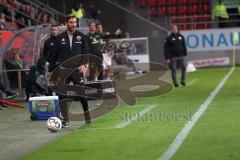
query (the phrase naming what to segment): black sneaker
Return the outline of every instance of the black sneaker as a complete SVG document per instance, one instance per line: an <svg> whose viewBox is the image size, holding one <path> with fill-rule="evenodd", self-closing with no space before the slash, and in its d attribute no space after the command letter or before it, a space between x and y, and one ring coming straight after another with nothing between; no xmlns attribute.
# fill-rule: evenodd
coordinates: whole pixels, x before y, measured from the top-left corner
<svg viewBox="0 0 240 160"><path fill-rule="evenodd" d="M175 83L174 82L174 86L175 88L179 87L179 84Z"/></svg>
<svg viewBox="0 0 240 160"><path fill-rule="evenodd" d="M85 112L84 111L85 120L86 125L87 124L91 123L91 117L89 111Z"/></svg>
<svg viewBox="0 0 240 160"><path fill-rule="evenodd" d="M186 83L185 82L181 82L182 87L183 86L186 86Z"/></svg>
<svg viewBox="0 0 240 160"><path fill-rule="evenodd" d="M63 121L62 124L62 128L69 128L71 126L69 122L70 121Z"/></svg>
<svg viewBox="0 0 240 160"><path fill-rule="evenodd" d="M8 108L6 105L2 104L0 104L0 110L3 110Z"/></svg>
<svg viewBox="0 0 240 160"><path fill-rule="evenodd" d="M17 94L17 92L6 91L5 94L6 92L6 99L10 99L16 96Z"/></svg>

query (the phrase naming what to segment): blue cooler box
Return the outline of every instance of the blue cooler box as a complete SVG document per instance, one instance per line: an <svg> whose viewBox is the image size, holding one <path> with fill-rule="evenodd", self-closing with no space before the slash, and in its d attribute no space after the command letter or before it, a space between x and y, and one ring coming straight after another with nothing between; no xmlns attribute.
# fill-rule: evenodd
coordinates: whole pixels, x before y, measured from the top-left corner
<svg viewBox="0 0 240 160"><path fill-rule="evenodd" d="M51 117L57 117L60 113L59 103L59 99L58 96L43 96L39 97L31 97L29 100L29 111L31 114L30 119L33 120L46 120Z"/></svg>

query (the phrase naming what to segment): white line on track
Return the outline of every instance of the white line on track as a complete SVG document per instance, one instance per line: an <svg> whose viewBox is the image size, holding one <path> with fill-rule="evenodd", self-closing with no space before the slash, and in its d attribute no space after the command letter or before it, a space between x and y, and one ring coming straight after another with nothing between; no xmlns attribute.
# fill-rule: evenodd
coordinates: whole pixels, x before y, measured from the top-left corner
<svg viewBox="0 0 240 160"><path fill-rule="evenodd" d="M142 110L137 114L133 117L132 116L131 120L127 120L122 122L115 126L115 128L123 128L129 125L133 122L137 120L137 119L150 111L154 108L158 106L156 105L151 105L147 107Z"/></svg>
<svg viewBox="0 0 240 160"><path fill-rule="evenodd" d="M231 75L235 69L235 67L232 67L215 89L200 107L197 112L196 112L192 118L192 120L187 122L184 127L171 144L168 149L164 152L160 158L160 160L168 160L172 158L172 157L180 147L183 142L188 135L195 124L204 112L205 112L209 105L215 97L219 92L225 83Z"/></svg>
<svg viewBox="0 0 240 160"><path fill-rule="evenodd" d="M194 79L187 83L187 86L189 86L195 83L198 79L194 78L196 79Z"/></svg>

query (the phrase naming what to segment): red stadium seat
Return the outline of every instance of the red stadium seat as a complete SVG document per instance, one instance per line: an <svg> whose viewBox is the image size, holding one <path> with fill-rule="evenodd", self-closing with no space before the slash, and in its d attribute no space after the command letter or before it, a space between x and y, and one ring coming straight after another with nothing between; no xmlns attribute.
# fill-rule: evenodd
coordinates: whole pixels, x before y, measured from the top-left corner
<svg viewBox="0 0 240 160"><path fill-rule="evenodd" d="M164 6L162 5L167 5L168 3L168 1L166 0L159 0L158 3L158 4Z"/></svg>
<svg viewBox="0 0 240 160"><path fill-rule="evenodd" d="M188 30L192 30L193 28L191 24L187 24L185 29Z"/></svg>
<svg viewBox="0 0 240 160"><path fill-rule="evenodd" d="M163 6L159 8L159 14L163 16L167 14L167 11L165 6Z"/></svg>
<svg viewBox="0 0 240 160"><path fill-rule="evenodd" d="M204 14L203 17L203 21L208 22L212 21L211 20L211 15L207 14Z"/></svg>
<svg viewBox="0 0 240 160"><path fill-rule="evenodd" d="M149 6L156 7L158 6L157 0L149 0L147 1Z"/></svg>
<svg viewBox="0 0 240 160"><path fill-rule="evenodd" d="M149 13L151 16L155 16L158 15L158 12L156 7L152 7L149 12Z"/></svg>
<svg viewBox="0 0 240 160"><path fill-rule="evenodd" d="M210 4L211 1L209 0L202 0L203 3Z"/></svg>
<svg viewBox="0 0 240 160"><path fill-rule="evenodd" d="M138 0L138 4L143 7L144 6L148 5L147 4L147 0Z"/></svg>
<svg viewBox="0 0 240 160"><path fill-rule="evenodd" d="M197 9L198 5L192 5L190 10L188 11L193 14L199 12L198 7Z"/></svg>
<svg viewBox="0 0 240 160"><path fill-rule="evenodd" d="M192 0L188 3L190 3L194 5L198 3L200 1L198 0Z"/></svg>
<svg viewBox="0 0 240 160"><path fill-rule="evenodd" d="M203 12L208 13L210 13L211 12L210 7L210 5L204 5L203 8Z"/></svg>
<svg viewBox="0 0 240 160"><path fill-rule="evenodd" d="M178 13L181 14L187 14L188 13L188 9L186 5L182 5L184 6L180 6Z"/></svg>
<svg viewBox="0 0 240 160"><path fill-rule="evenodd" d="M192 20L193 22L197 22L198 20L198 15L197 14L193 14Z"/></svg>
<svg viewBox="0 0 240 160"><path fill-rule="evenodd" d="M188 4L188 0L179 0L178 3L183 5Z"/></svg>
<svg viewBox="0 0 240 160"><path fill-rule="evenodd" d="M198 15L197 18L197 22L204 22L204 18L203 15Z"/></svg>
<svg viewBox="0 0 240 160"><path fill-rule="evenodd" d="M196 9L198 13L204 12L203 11L203 5L195 5L198 7Z"/></svg>
<svg viewBox="0 0 240 160"><path fill-rule="evenodd" d="M171 23L175 24L178 23L179 23L179 18L176 16L172 16L171 19Z"/></svg>
<svg viewBox="0 0 240 160"><path fill-rule="evenodd" d="M186 30L186 25L178 25L178 29L179 31L184 30Z"/></svg>
<svg viewBox="0 0 240 160"><path fill-rule="evenodd" d="M186 15L182 15L184 16L179 16L178 18L178 22L181 23L186 23L188 19L187 19Z"/></svg>
<svg viewBox="0 0 240 160"><path fill-rule="evenodd" d="M170 3L168 4L173 5L177 5L178 4L178 0L172 0L168 2Z"/></svg>
<svg viewBox="0 0 240 160"><path fill-rule="evenodd" d="M177 14L177 7L175 6L169 6L168 8L168 12L170 15L174 15Z"/></svg>
<svg viewBox="0 0 240 160"><path fill-rule="evenodd" d="M5 22L6 25L11 27L15 29L19 29L16 23L14 22Z"/></svg>
<svg viewBox="0 0 240 160"><path fill-rule="evenodd" d="M197 29L205 29L205 24L197 24Z"/></svg>

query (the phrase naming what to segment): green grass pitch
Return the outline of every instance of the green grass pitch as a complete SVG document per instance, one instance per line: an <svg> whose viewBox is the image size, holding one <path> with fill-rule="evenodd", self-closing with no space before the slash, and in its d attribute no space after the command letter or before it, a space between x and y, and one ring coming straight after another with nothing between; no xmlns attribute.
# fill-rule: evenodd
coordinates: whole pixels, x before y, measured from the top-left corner
<svg viewBox="0 0 240 160"><path fill-rule="evenodd" d="M22 157L23 160L67 160L71 159L86 160L157 160L168 148L185 124L198 109L231 68L216 68L214 69L200 69L196 72L188 74L188 82L195 79L196 81L192 85L175 89L168 95L156 97L138 99L136 107L122 106L118 107L112 112L94 121L89 126L84 126L56 139L49 143ZM240 68L236 68L223 87L194 126L189 134L172 158L174 160L235 160L240 159L240 92ZM121 128L115 128L116 125L123 122L127 115L135 115L146 107L156 105L152 110L125 127ZM158 118L150 118L152 114Z"/></svg>

